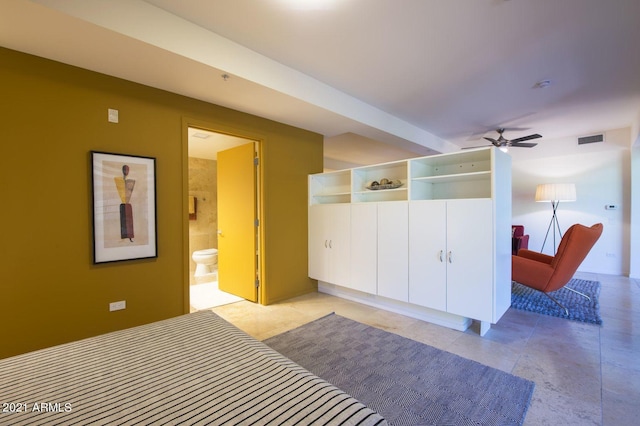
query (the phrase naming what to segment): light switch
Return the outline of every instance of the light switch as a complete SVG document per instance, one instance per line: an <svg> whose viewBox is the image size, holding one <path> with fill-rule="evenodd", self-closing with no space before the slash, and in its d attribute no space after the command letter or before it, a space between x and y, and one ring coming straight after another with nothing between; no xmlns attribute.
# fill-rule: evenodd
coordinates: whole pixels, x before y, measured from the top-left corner
<svg viewBox="0 0 640 426"><path fill-rule="evenodd" d="M118 123L119 121L119 111L115 109L108 109L108 121L114 123Z"/></svg>

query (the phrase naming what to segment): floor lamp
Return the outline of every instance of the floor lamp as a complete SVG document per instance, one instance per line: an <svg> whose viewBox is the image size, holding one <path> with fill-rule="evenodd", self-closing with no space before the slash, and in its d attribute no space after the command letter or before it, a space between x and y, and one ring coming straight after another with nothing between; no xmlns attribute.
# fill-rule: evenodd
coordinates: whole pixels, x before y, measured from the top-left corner
<svg viewBox="0 0 640 426"><path fill-rule="evenodd" d="M576 201L576 193L575 184L569 183L552 183L550 184L541 184L537 185L535 197L535 201L540 202L546 202L550 201L552 205L552 215L542 247L541 252L543 251L550 231L553 227L553 252L555 255L556 245L556 231L562 240L562 234L557 217L557 208L560 201Z"/></svg>

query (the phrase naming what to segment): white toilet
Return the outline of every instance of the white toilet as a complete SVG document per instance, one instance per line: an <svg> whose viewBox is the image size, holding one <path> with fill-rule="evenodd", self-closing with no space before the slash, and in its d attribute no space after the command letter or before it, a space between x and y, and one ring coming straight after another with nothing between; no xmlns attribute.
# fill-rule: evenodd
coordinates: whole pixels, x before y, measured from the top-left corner
<svg viewBox="0 0 640 426"><path fill-rule="evenodd" d="M192 259L196 264L196 268L194 276L198 277L210 274L216 272L217 268L217 264L218 250L214 248L209 248L211 249L197 250L192 253Z"/></svg>

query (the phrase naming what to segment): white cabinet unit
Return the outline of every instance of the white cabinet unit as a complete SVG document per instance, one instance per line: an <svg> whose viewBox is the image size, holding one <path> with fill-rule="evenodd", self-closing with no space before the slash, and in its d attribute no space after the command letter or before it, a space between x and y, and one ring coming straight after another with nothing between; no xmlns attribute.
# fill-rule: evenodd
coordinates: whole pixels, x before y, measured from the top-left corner
<svg viewBox="0 0 640 426"><path fill-rule="evenodd" d="M308 227L309 247L309 277L323 281L348 285L350 276L350 204L328 204L326 205L314 205L309 207L309 220L312 225Z"/></svg>
<svg viewBox="0 0 640 426"><path fill-rule="evenodd" d="M418 305L442 311L447 311L447 266L446 259L447 253L446 202L438 200L412 202L409 207L409 302Z"/></svg>
<svg viewBox="0 0 640 426"><path fill-rule="evenodd" d="M494 279L493 249L494 233L491 199L478 199L476 200L453 200L447 201L447 312L465 316L478 320L488 322L496 322L497 318L493 317Z"/></svg>
<svg viewBox="0 0 640 426"><path fill-rule="evenodd" d="M410 218L409 267L410 271L409 302L422 306L437 309L483 321L492 321L493 275L492 210L491 201L487 199L464 199L443 201L419 201L412 203Z"/></svg>
<svg viewBox="0 0 640 426"><path fill-rule="evenodd" d="M345 296L361 302L383 307L413 316L420 315L444 313L445 321L462 318L466 327L470 319L481 321L481 335L503 315L510 305L511 291L511 160L508 155L491 147L405 160L309 176L309 253L310 277L335 285L336 294L342 288L356 291Z"/></svg>
<svg viewBox="0 0 640 426"><path fill-rule="evenodd" d="M383 202L377 203L378 215L377 233L377 245L378 249L377 264L377 295L404 302L409 302L408 280L408 202Z"/></svg>
<svg viewBox="0 0 640 426"><path fill-rule="evenodd" d="M378 214L377 203L356 203L351 205L351 256L350 281L348 285L342 284L352 289L371 294L377 294L377 288L378 240L376 230L378 226Z"/></svg>
<svg viewBox="0 0 640 426"><path fill-rule="evenodd" d="M451 200L447 202L447 311L455 314L464 315L479 320L489 322L496 322L497 318L492 317L494 292L494 230L491 199L480 199L478 200Z"/></svg>

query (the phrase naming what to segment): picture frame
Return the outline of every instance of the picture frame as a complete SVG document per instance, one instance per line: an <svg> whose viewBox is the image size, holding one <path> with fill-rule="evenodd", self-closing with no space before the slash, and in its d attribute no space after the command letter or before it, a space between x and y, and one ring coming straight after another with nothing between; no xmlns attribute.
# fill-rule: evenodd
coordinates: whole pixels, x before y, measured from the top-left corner
<svg viewBox="0 0 640 426"><path fill-rule="evenodd" d="M95 151L91 151L91 167L93 222L93 264L141 259L154 258L158 257L157 244L156 176L156 158Z"/></svg>

